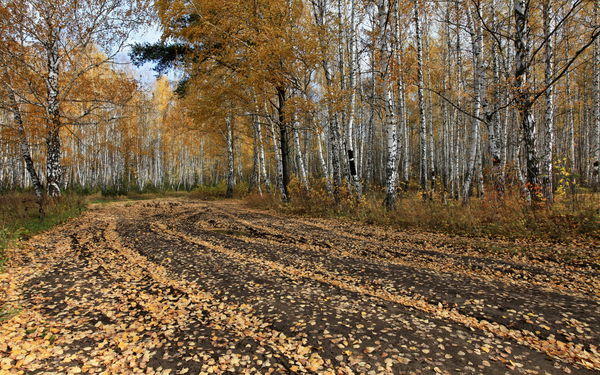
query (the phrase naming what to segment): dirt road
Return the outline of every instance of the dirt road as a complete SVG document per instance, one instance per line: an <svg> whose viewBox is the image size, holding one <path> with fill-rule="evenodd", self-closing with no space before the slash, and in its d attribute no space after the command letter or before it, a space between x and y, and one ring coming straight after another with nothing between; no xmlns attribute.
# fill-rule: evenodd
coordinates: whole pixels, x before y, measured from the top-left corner
<svg viewBox="0 0 600 375"><path fill-rule="evenodd" d="M18 255L21 263L0 276L5 310L13 308L12 318L0 325L0 373L160 373L164 374L257 373L400 374L404 373L499 374L593 374L600 370L600 272L596 265L561 265L545 260L488 257L474 246L465 248L437 235L386 230L331 220L301 219L248 209L238 202L193 202L181 200L157 200L96 206L81 217L30 241Z"/></svg>

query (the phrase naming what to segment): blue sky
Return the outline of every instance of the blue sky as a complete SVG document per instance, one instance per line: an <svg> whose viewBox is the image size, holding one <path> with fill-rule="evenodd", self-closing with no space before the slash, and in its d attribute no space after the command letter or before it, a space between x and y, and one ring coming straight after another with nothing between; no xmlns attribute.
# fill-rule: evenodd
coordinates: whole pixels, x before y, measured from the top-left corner
<svg viewBox="0 0 600 375"><path fill-rule="evenodd" d="M138 67L132 64L129 55L131 49L130 46L135 43L154 43L159 41L161 36L161 32L158 25L154 24L132 34L127 46L116 57L117 62L121 68L129 72L141 83L143 87L150 89L156 80L157 74L153 69L154 64L150 63L147 63L142 66ZM168 74L169 79L173 81L176 80L176 74L173 72Z"/></svg>

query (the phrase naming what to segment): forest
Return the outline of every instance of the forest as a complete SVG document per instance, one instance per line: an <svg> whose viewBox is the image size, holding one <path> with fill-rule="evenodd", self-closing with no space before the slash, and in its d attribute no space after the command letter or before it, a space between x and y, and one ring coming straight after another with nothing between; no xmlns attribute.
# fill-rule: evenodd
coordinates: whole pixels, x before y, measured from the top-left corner
<svg viewBox="0 0 600 375"><path fill-rule="evenodd" d="M499 196L516 186L527 201L553 202L555 196L582 189L598 190L600 150L600 96L598 6L592 1L422 1L247 1L156 2L156 11L162 32L162 42L135 44L131 52L134 63L154 62L157 72L180 71L183 78L174 83L161 76L149 90L136 82L131 72L113 63L131 31L151 22L149 4L126 5L119 1L91 1L65 14L62 3L8 2L2 8L3 69L0 185L4 191L31 187L37 196L56 196L66 189L95 190L189 189L226 182L229 196L237 184L245 181L247 190L269 191L287 200L292 179L306 190L320 184L335 198L343 191L359 197L373 190L385 191L385 205L392 209L399 192L417 190L425 197L466 202L472 197ZM111 19L114 12L130 14L126 19ZM97 19L96 8L101 6L103 19Z"/></svg>
<svg viewBox="0 0 600 375"><path fill-rule="evenodd" d="M600 288L600 0L0 0L0 374L37 373L317 373L321 374L486 373L594 373L600 369Z"/></svg>

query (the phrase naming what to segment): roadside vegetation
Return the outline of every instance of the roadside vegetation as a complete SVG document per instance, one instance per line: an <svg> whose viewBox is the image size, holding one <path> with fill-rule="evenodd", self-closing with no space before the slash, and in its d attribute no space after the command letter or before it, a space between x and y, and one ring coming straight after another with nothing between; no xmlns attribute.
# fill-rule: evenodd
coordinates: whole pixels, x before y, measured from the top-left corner
<svg viewBox="0 0 600 375"><path fill-rule="evenodd" d="M86 204L83 196L75 194L66 194L59 199L47 201L45 205L45 214L42 218L39 211L38 205L33 194L25 192L13 192L0 195L0 271L6 262L5 249L19 241L25 240L34 235L50 228L80 214L85 208Z"/></svg>
<svg viewBox="0 0 600 375"><path fill-rule="evenodd" d="M581 244L581 251L577 254L568 251L557 255L562 259L579 259L598 264L598 256L587 250L600 242L600 194L582 190L575 194L567 194L558 197L552 205L530 206L523 200L518 191L508 190L502 198L495 197L475 198L467 205L440 195L425 198L416 190L400 193L395 209L389 210L381 205L385 195L384 189L373 188L358 200L348 189L341 189L337 199L328 193L324 181L307 190L296 179L290 183L290 199L284 203L275 193L251 191L246 183L238 183L233 194L234 199L243 199L249 207L272 210L292 215L319 218L341 218L349 221L401 229L442 233L447 235L486 238L515 241L542 241L546 243ZM47 199L44 205L45 216L41 217L35 195L28 191L3 193L0 197L0 268L6 261L4 250L8 247L79 215L90 204L100 204L118 201L163 198L181 198L193 200L212 200L227 199L227 184L222 183L212 186L200 186L188 191L161 189L86 192L78 191L67 191L61 198ZM517 252L527 251L525 247Z"/></svg>
<svg viewBox="0 0 600 375"><path fill-rule="evenodd" d="M39 206L34 193L30 191L21 191L1 192L0 197L0 272L7 260L5 250L9 247L62 223L82 213L89 204L102 204L116 201L133 200L143 200L159 198L175 198L179 197L202 200L210 200L225 198L226 184L198 187L190 191L180 191L160 189L147 189L143 191L135 190L117 190L111 189L96 191L67 191L59 198L45 198L43 205L43 215L40 211ZM238 198L242 196L242 185L235 195Z"/></svg>
<svg viewBox="0 0 600 375"><path fill-rule="evenodd" d="M70 193L65 194L59 199L53 199L45 201L45 214L42 218L34 195L28 192L11 192L0 195L0 270L6 260L4 251L7 247L18 241L25 240L34 235L50 228L80 214L86 207L86 198L78 194Z"/></svg>
<svg viewBox="0 0 600 375"><path fill-rule="evenodd" d="M502 198L494 197L473 198L468 205L438 195L425 199L416 191L408 191L399 195L395 209L389 210L381 205L386 191L373 189L358 200L346 189L342 189L337 199L328 194L324 183L306 191L298 182L292 182L290 190L292 199L285 203L273 195L253 193L248 196L246 202L253 208L271 209L294 215L324 218L342 218L352 221L402 229L427 231L459 236L494 238L515 241L524 240L581 245L582 254L558 254L562 258L570 258L582 256L586 258L597 258L593 261L598 263L598 255L584 253L600 240L600 194L584 191L559 197L552 205L541 204L535 207L526 204L518 191L508 190Z"/></svg>

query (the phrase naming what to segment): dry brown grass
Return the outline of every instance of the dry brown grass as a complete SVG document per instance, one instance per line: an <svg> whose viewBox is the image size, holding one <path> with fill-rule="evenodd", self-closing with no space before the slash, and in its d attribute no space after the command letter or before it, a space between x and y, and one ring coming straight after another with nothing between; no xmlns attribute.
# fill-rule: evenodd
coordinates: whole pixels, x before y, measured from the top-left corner
<svg viewBox="0 0 600 375"><path fill-rule="evenodd" d="M290 188L291 201L283 204L277 197L270 195L251 195L246 198L249 206L274 209L292 214L320 217L344 217L370 224L384 225L399 228L415 228L425 230L472 236L482 236L513 239L524 238L550 240L560 242L587 239L594 241L600 240L600 194L580 194L576 200L559 197L553 206L540 205L534 208L530 207L520 196L518 191L509 191L501 198L473 198L468 205L438 196L426 201L417 192L407 192L398 197L395 210L388 211L383 206L383 191L372 190L360 199L356 199L344 188L340 193L337 201L327 193L322 183L308 191L301 188L298 183L293 183Z"/></svg>
<svg viewBox="0 0 600 375"><path fill-rule="evenodd" d="M73 194L65 194L62 198L53 200L47 200L45 204L45 216L40 218L39 208L34 196L32 193L20 192L9 192L0 195L0 264L4 261L3 249L14 241L25 239L35 234L45 230L70 218L77 215L85 209L85 198L79 195Z"/></svg>

